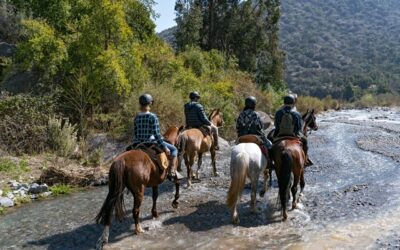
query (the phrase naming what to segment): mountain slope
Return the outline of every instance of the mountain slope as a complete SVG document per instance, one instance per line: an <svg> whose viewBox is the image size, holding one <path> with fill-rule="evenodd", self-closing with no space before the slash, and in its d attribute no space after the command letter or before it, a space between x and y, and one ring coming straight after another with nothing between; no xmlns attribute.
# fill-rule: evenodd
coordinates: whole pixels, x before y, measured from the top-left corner
<svg viewBox="0 0 400 250"><path fill-rule="evenodd" d="M301 93L322 96L330 93L335 97L342 97L345 86L350 83L358 89L376 88L378 92L384 91L387 86L394 90L398 90L400 86L400 1L390 0L381 1L371 0L282 0L281 35L281 46L287 52L286 69L286 80L292 89Z"/></svg>
<svg viewBox="0 0 400 250"><path fill-rule="evenodd" d="M329 94L336 98L350 99L354 95L359 97L363 92L369 91L375 93L389 91L400 91L400 0L394 0L291 0L282 0L281 12L280 35L281 48L286 52L286 62L285 79L291 89L298 93L324 97ZM174 34L176 27L160 32L159 36L174 46Z"/></svg>

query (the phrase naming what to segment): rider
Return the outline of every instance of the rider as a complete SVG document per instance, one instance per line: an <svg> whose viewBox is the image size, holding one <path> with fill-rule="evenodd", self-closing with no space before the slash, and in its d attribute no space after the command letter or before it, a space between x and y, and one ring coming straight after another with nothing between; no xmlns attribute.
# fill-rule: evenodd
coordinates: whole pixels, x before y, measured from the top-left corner
<svg viewBox="0 0 400 250"><path fill-rule="evenodd" d="M267 139L263 131L262 132L263 125L259 115L255 110L257 100L254 96L250 96L245 99L245 108L240 114L237 120L236 124L236 128L238 136L239 137L250 134L259 136L262 141L264 145L267 149L271 149L272 145L271 141Z"/></svg>
<svg viewBox="0 0 400 250"><path fill-rule="evenodd" d="M304 152L306 156L306 166L313 165L313 162L309 159L308 154L308 142L306 136L301 132L302 124L302 119L300 113L295 110L295 98L292 94L284 97L284 106L276 112L275 117L275 128L274 137L289 136L295 136L301 139L303 147Z"/></svg>
<svg viewBox="0 0 400 250"><path fill-rule="evenodd" d="M210 121L207 117L205 113L204 108L199 102L200 98L200 96L198 92L191 92L189 96L190 100L190 102L186 103L184 107L186 122L186 128L199 128L205 126L210 130L214 141L215 149L215 150L219 150L218 139L218 128L213 124Z"/></svg>
<svg viewBox="0 0 400 250"><path fill-rule="evenodd" d="M176 178L179 179L184 178L176 171L178 150L175 146L164 141L161 135L159 122L157 116L153 113L150 112L151 106L153 102L152 96L148 94L144 94L139 97L140 109L141 112L135 117L134 122L134 129L133 144L146 143L154 143L161 149L166 153L169 159L169 166L168 179L172 180Z"/></svg>

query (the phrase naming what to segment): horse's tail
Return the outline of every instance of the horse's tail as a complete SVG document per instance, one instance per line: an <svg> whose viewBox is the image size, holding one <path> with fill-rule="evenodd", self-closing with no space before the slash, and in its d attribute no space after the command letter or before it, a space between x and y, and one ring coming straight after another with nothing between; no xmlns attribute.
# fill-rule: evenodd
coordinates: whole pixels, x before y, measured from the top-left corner
<svg viewBox="0 0 400 250"><path fill-rule="evenodd" d="M124 218L125 212L124 199L123 192L125 188L124 179L125 164L123 160L117 160L112 163L109 173L109 191L105 201L104 202L100 211L95 219L97 224L98 223L105 225L109 225L111 222L113 210L115 209L115 215L120 222Z"/></svg>
<svg viewBox="0 0 400 250"><path fill-rule="evenodd" d="M236 156L232 156L231 161L231 167L230 165L231 171L231 182L228 193L227 200L227 206L232 209L235 205L239 196L240 196L244 187L246 178L246 175L249 168L249 155L245 152L239 152Z"/></svg>
<svg viewBox="0 0 400 250"><path fill-rule="evenodd" d="M178 136L177 144L178 154L181 156L184 151L185 151L186 147L187 138L186 134L183 133Z"/></svg>
<svg viewBox="0 0 400 250"><path fill-rule="evenodd" d="M285 150L282 152L281 159L281 165L280 172L278 178L279 191L279 195L281 203L283 209L286 210L286 208L288 200L290 194L291 176L293 161L289 151Z"/></svg>

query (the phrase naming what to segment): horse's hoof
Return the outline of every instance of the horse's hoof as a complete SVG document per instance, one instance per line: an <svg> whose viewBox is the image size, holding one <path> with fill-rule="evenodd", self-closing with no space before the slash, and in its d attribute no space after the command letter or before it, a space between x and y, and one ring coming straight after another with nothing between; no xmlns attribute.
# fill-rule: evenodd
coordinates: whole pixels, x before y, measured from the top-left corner
<svg viewBox="0 0 400 250"><path fill-rule="evenodd" d="M135 234L137 235L143 233L144 233L144 231L141 227L140 225L137 225L135 229Z"/></svg>
<svg viewBox="0 0 400 250"><path fill-rule="evenodd" d="M232 219L232 223L236 225L240 223L240 220L238 216L233 218Z"/></svg>
<svg viewBox="0 0 400 250"><path fill-rule="evenodd" d="M259 195L260 197L264 197L266 191L265 190L261 190L263 191L260 191Z"/></svg>
<svg viewBox="0 0 400 250"><path fill-rule="evenodd" d="M282 221L287 221L288 217L287 215L283 215L283 217Z"/></svg>
<svg viewBox="0 0 400 250"><path fill-rule="evenodd" d="M178 201L173 201L172 203L172 207L175 209L179 208L178 207L179 203Z"/></svg>
<svg viewBox="0 0 400 250"><path fill-rule="evenodd" d="M107 244L107 240L104 240L102 236L96 243L96 250L102 250L104 245Z"/></svg>
<svg viewBox="0 0 400 250"><path fill-rule="evenodd" d="M152 217L155 218L159 218L159 216L157 211L152 211Z"/></svg>
<svg viewBox="0 0 400 250"><path fill-rule="evenodd" d="M297 203L295 201L292 205L292 208L293 210L297 208Z"/></svg>
<svg viewBox="0 0 400 250"><path fill-rule="evenodd" d="M213 175L213 177L219 177L220 176L218 172L214 172Z"/></svg>

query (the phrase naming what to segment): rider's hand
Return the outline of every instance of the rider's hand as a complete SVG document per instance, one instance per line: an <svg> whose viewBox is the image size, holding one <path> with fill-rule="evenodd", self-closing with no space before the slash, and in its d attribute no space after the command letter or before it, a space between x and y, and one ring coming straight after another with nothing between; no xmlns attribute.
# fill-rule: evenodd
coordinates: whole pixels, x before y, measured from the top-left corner
<svg viewBox="0 0 400 250"><path fill-rule="evenodd" d="M164 151L168 157L169 155L170 157L170 150L167 148L165 148Z"/></svg>

